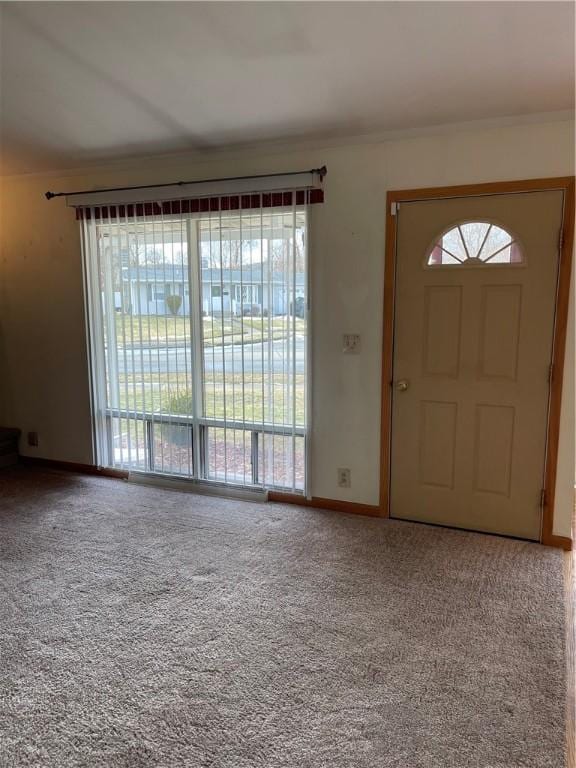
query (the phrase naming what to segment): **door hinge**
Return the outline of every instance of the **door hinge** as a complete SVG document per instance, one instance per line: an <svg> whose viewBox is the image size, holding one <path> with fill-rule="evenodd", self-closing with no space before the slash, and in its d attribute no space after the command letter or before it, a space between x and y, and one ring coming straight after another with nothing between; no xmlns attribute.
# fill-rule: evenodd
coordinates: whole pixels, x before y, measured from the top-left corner
<svg viewBox="0 0 576 768"><path fill-rule="evenodd" d="M392 202L390 212L392 216L395 216L399 210L400 204L396 202Z"/></svg>
<svg viewBox="0 0 576 768"><path fill-rule="evenodd" d="M564 231L562 228L559 233L558 244L559 251L560 250L562 250L564 243Z"/></svg>
<svg viewBox="0 0 576 768"><path fill-rule="evenodd" d="M548 374L548 379L549 383L552 383L554 374L554 363L550 364Z"/></svg>
<svg viewBox="0 0 576 768"><path fill-rule="evenodd" d="M542 490L541 488L540 499L540 505L543 509L546 505L546 490L544 487Z"/></svg>

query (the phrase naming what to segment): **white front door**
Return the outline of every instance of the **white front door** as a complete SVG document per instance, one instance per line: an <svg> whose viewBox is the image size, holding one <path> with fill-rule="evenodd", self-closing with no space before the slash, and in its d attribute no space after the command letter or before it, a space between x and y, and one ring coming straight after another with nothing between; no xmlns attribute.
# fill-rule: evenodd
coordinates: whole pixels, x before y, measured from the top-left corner
<svg viewBox="0 0 576 768"><path fill-rule="evenodd" d="M541 524L541 495L545 463L548 403L563 196L561 190L402 202L397 213L397 246L390 516L539 540Z"/></svg>

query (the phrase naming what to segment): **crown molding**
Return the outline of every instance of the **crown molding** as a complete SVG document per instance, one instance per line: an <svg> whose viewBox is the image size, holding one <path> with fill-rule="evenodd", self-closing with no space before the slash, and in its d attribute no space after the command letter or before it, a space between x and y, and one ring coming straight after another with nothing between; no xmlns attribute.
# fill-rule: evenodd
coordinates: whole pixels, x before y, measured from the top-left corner
<svg viewBox="0 0 576 768"><path fill-rule="evenodd" d="M18 174L9 174L0 176L1 181L8 181L50 178L62 179L99 173L110 173L121 171L142 170L142 162L156 170L159 166L168 167L187 161L200 166L219 160L225 160L228 156L259 157L283 153L287 154L305 151L317 151L374 144L385 144L390 142L437 136L547 123L563 123L574 122L575 114L574 110L559 111L506 116L462 122L444 123L413 128L405 128L356 134L337 134L312 137L295 137L291 139L265 140L254 142L245 142L183 152L142 154L108 161L96 160L81 166Z"/></svg>

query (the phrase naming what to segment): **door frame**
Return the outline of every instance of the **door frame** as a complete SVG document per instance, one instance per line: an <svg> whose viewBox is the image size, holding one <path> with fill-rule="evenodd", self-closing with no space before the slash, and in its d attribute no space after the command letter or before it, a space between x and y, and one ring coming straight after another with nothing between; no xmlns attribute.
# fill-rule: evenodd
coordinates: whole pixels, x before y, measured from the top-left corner
<svg viewBox="0 0 576 768"><path fill-rule="evenodd" d="M436 199L558 190L564 192L560 251L556 297L548 415L541 532L540 539L542 544L560 547L567 550L572 549L572 539L553 534L553 523L563 380L574 233L575 176L415 189L387 191L385 254L381 407L380 506L381 516L390 517L390 496L393 358L394 346L395 289L397 247L397 206L402 203Z"/></svg>

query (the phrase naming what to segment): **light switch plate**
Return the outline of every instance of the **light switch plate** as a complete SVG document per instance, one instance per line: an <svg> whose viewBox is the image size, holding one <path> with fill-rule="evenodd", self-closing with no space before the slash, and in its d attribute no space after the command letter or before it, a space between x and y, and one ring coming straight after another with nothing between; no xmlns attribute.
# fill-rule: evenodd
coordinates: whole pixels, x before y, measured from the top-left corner
<svg viewBox="0 0 576 768"><path fill-rule="evenodd" d="M355 354L359 353L360 349L360 334L343 334L343 353L348 354Z"/></svg>

